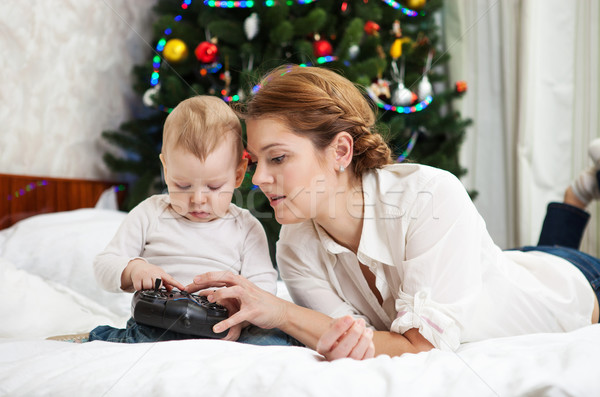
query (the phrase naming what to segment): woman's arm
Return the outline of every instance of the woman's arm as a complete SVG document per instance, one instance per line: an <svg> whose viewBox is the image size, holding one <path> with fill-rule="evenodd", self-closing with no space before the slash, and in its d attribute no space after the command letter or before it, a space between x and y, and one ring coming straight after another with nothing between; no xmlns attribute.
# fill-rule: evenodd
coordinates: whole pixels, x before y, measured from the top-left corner
<svg viewBox="0 0 600 397"><path fill-rule="evenodd" d="M347 357L358 359L370 358L377 354L399 355L408 352L414 353L431 349L433 346L415 330L408 330L407 337L392 332L380 331L374 332L367 327L363 319L355 319L349 315L334 320L326 315L279 298L257 287L243 277L229 272L210 272L196 277L193 284L187 285L186 290L192 292L213 287L225 287L213 291L207 290L201 292L212 302L219 302L228 299L238 300L240 310L227 319L215 325L214 332L221 332L234 325L244 321L248 321L262 328L278 328L324 356L329 360Z"/></svg>
<svg viewBox="0 0 600 397"><path fill-rule="evenodd" d="M365 349L364 340L359 340L356 336L356 330L351 329L357 326L352 321L361 322L364 326L364 319L355 320L350 316L344 316L333 321L330 326L321 337L318 342L316 350L331 360L332 359L350 357L355 358L354 354L357 349L360 352ZM373 331L367 328L367 333L370 344L370 356L365 358L371 357L383 354L391 356L399 356L405 353L417 353L430 350L435 347L415 329L408 330L404 335L387 331Z"/></svg>

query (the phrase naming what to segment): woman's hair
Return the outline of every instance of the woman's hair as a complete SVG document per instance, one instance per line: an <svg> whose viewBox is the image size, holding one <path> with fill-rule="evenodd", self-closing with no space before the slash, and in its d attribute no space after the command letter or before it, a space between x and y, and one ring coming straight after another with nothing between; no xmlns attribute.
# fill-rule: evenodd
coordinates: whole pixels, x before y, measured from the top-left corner
<svg viewBox="0 0 600 397"><path fill-rule="evenodd" d="M339 132L346 131L352 136L354 143L353 159L351 165L355 174L359 176L366 171L392 163L391 150L380 134L373 130L376 120L374 110L361 92L351 81L328 69L316 67L287 66L277 68L265 76L258 91L248 103L245 110L237 112L242 119L274 118L282 122L292 131L311 140L316 148L322 150L328 146Z"/></svg>
<svg viewBox="0 0 600 397"><path fill-rule="evenodd" d="M240 121L233 110L221 99L215 96L201 95L186 99L178 104L168 116L165 122L163 130L163 138L162 153L166 156L166 151L173 147L179 147L191 153L203 161L221 143L226 139L230 139L233 144L234 155L242 162L243 151L242 132Z"/></svg>

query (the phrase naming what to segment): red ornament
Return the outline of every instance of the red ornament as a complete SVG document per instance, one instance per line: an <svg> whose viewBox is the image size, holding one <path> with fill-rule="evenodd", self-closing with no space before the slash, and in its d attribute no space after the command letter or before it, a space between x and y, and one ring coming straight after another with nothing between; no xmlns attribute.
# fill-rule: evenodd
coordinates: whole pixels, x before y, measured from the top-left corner
<svg viewBox="0 0 600 397"><path fill-rule="evenodd" d="M315 56L320 57L330 56L333 52L332 45L326 40L320 39L322 40L318 40L313 43L313 49Z"/></svg>
<svg viewBox="0 0 600 397"><path fill-rule="evenodd" d="M372 21L367 21L364 26L364 31L369 35L377 35L380 29L380 26L376 23Z"/></svg>
<svg viewBox="0 0 600 397"><path fill-rule="evenodd" d="M457 81L456 83L456 87L455 89L457 93L463 93L467 91L467 82L465 81Z"/></svg>
<svg viewBox="0 0 600 397"><path fill-rule="evenodd" d="M413 104L417 102L418 101L418 97L416 93L412 92L411 100L411 104Z"/></svg>
<svg viewBox="0 0 600 397"><path fill-rule="evenodd" d="M206 41L199 43L194 52L196 57L200 62L205 63L213 63L216 61L218 54L218 47L213 43Z"/></svg>

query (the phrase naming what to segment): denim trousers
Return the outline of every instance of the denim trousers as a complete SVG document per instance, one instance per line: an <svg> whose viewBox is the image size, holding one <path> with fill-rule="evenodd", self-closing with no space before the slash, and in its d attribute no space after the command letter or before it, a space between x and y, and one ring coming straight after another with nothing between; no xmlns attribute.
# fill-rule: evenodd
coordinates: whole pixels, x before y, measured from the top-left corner
<svg viewBox="0 0 600 397"><path fill-rule="evenodd" d="M99 340L104 341L122 343L138 343L190 339L202 339L201 337L167 330L137 323L132 317L128 321L125 329L120 329L105 325L96 327L90 332L89 341ZM243 329L237 342L249 344L266 346L271 345L298 346L303 346L299 341L278 329L263 329L253 325L249 325Z"/></svg>
<svg viewBox="0 0 600 397"><path fill-rule="evenodd" d="M529 246L518 248L520 250L525 252L530 251L536 251L545 252L562 258L568 261L578 268L584 275L592 287L600 302L600 259L579 251L579 248L584 231L591 215L585 211L570 205L562 203L549 203L537 246Z"/></svg>

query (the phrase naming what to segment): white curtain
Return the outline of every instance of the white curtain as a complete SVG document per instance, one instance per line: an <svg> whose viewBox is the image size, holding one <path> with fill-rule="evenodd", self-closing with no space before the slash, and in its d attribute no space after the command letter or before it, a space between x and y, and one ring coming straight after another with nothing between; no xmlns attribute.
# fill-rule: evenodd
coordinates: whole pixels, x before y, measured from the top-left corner
<svg viewBox="0 0 600 397"><path fill-rule="evenodd" d="M453 80L467 80L469 87L466 96L460 101L459 108L463 115L474 119L474 125L468 129L466 141L462 149L461 162L470 172L463 180L466 186L479 192L475 203L482 214L495 241L504 248L536 243L548 201L561 201L566 187L590 162L587 155L587 146L592 139L600 136L599 117L600 67L599 63L600 35L598 27L600 19L598 0L558 1L554 0L446 0L444 12L446 46L451 56L450 71ZM581 249L599 255L597 203L588 208L593 215Z"/></svg>

